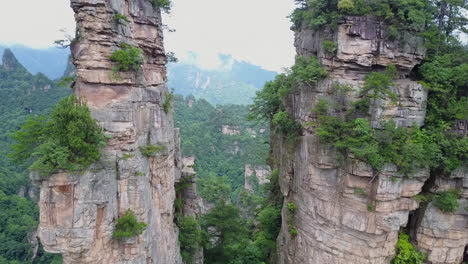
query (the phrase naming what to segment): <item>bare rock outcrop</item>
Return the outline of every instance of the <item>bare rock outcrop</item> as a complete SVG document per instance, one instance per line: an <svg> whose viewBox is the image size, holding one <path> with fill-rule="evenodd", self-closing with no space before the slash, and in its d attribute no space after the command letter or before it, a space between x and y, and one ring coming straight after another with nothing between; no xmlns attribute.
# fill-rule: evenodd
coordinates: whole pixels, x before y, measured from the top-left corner
<svg viewBox="0 0 468 264"><path fill-rule="evenodd" d="M245 166L244 177L245 177L244 184L244 189L249 191L253 191L254 189L253 183L257 182L259 186L268 183L269 181L268 177L271 173L271 170L269 166L265 165L256 165L246 164Z"/></svg>
<svg viewBox="0 0 468 264"><path fill-rule="evenodd" d="M428 262L434 264L457 264L467 260L468 254L468 181L468 167L464 166L455 170L447 177L437 177L432 185L430 192L435 193L457 189L461 190L460 198L458 199L459 207L457 211L452 213L445 213L434 206L434 202L429 203L426 207L421 210L419 223L416 226L416 238L419 248L428 254Z"/></svg>
<svg viewBox="0 0 468 264"><path fill-rule="evenodd" d="M197 178L196 173L194 169L195 163L195 158L196 157L192 156L182 158L182 168L181 179L179 183L185 185L179 189L180 193L177 194L179 199L184 202L183 203L180 213L185 217L192 217L196 219L200 219L203 214L205 213L203 207L204 207L203 200L199 195L197 191ZM191 263L196 264L204 264L204 252L201 246L192 253Z"/></svg>
<svg viewBox="0 0 468 264"><path fill-rule="evenodd" d="M400 228L407 225L409 212L418 208L419 203L410 198L421 192L423 186L429 177L429 170L423 168L411 178L400 176L395 166L388 164L377 176L369 165L351 157L340 163L332 149L320 143L312 128L308 127L303 133L298 143L292 151L279 135L272 135L273 159L277 161L281 173L280 180L281 190L285 198L282 214L283 218L282 228L278 239L279 263L314 264L366 263L370 264L389 263L395 254L395 246ZM400 40L391 40L387 33L387 26L371 17L349 17L340 22L336 31L324 29L314 30L304 28L296 32L296 46L298 55L307 56L317 56L323 65L327 67L329 74L327 78L314 84L296 87L295 92L284 100L290 114L302 124L314 120L312 110L321 98L338 100L341 105L346 106L357 99L359 90L362 86L366 75L373 71L379 71L390 65L395 65L398 70L398 78L392 91L399 96L397 105L386 99L374 100L371 106L371 123L375 128L379 128L381 121L392 119L400 126L423 125L426 111L427 90L407 77L415 65L421 62L425 55L421 38L409 32L401 32ZM322 43L327 40L337 43L336 54L327 54ZM336 85L345 85L353 89L348 96L341 96ZM298 206L293 215L288 210L286 205L291 202ZM290 233L291 227L297 229L297 235Z"/></svg>
<svg viewBox="0 0 468 264"><path fill-rule="evenodd" d="M93 116L111 138L104 149L101 160L85 171L58 173L46 179L36 179L40 184L40 222L38 233L46 251L63 254L64 263L141 264L145 263L174 264L182 263L179 251L177 229L173 221L175 192L174 183L180 176L180 163L178 131L174 129L172 111L165 112L162 105L167 95L165 59L160 11L147 0L70 0L77 23L77 38L71 45L73 63L76 67L77 79L73 87L74 93L87 103ZM144 53L144 62L140 71L121 73L117 78L111 69L115 66L110 59L111 54L119 48L123 42L140 48ZM130 208L140 220L148 224L143 234L134 238L119 240L112 238L116 219ZM145 157L138 148L147 145L161 145L166 150L153 157ZM129 23L120 23L113 18L117 12L128 17Z"/></svg>

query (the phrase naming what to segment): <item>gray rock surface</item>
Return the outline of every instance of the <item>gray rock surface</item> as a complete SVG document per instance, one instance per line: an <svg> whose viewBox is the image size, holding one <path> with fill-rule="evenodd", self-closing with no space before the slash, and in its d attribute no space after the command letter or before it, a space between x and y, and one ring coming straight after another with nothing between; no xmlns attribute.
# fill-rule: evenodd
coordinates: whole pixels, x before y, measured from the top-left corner
<svg viewBox="0 0 468 264"><path fill-rule="evenodd" d="M421 192L424 184L429 177L429 171L423 168L411 178L401 176L394 165L389 164L378 174L368 165L350 156L341 162L337 160L335 151L320 143L312 128L308 127L300 138L299 142L293 149L278 135L272 135L273 158L281 172L280 179L281 191L285 197L284 206L290 202L297 204L297 210L292 216L285 206L282 212L283 219L282 228L277 241L278 245L279 264L347 264L351 263L368 264L390 263L395 253L395 246L400 228L407 225L409 212L418 208L419 203L410 198ZM426 111L427 90L407 77L415 65L421 62L425 54L421 38L408 32L402 32L400 41L390 40L386 32L387 26L371 17L350 17L341 22L335 32L325 29L315 31L305 28L297 32L295 43L298 55L307 56L317 56L329 72L329 76L313 85L297 87L294 93L285 99L285 104L289 112L302 124L314 120L314 115L311 111L320 99L337 100L346 108L357 99L358 92L364 81L364 77L372 71L378 71L391 64L397 67L399 76L395 86L390 88L398 95L398 103L393 103L388 99L375 100L371 107L371 121L374 128L379 128L381 121L393 119L400 126L423 125ZM322 47L324 40L331 40L338 44L336 54L326 54ZM351 86L354 90L345 96L336 88L338 84ZM297 230L297 236L292 236L289 231L292 226Z"/></svg>
<svg viewBox="0 0 468 264"><path fill-rule="evenodd" d="M178 131L174 129L172 110L166 113L162 106L167 95L165 59L160 11L152 6L148 0L70 0L77 23L78 38L71 46L73 61L77 69L77 79L73 92L88 104L94 117L108 135L112 136L104 150L101 160L83 172L62 172L40 182L40 222L38 233L46 251L63 254L64 263L143 264L181 264L177 229L173 222L175 192L174 183L180 176L180 161ZM140 71L121 73L119 79L112 74L113 64L109 57L123 42L139 47L144 51L144 62ZM133 210L138 219L148 224L143 234L133 238L118 240L112 237L116 220L128 209ZM141 154L139 146L160 144L166 146L166 151L154 157L147 157ZM116 12L127 16L130 22L126 24L119 24L113 19Z"/></svg>
<svg viewBox="0 0 468 264"><path fill-rule="evenodd" d="M458 200L459 204L458 211L451 213L445 213L434 206L434 202L431 202L424 211L421 222L416 231L416 236L419 248L428 254L428 262L434 264L455 264L462 263L464 254L468 254L468 252L464 252L468 243L468 167L464 166L454 171L447 177L438 177L430 190L434 194L442 191L458 189L462 192Z"/></svg>

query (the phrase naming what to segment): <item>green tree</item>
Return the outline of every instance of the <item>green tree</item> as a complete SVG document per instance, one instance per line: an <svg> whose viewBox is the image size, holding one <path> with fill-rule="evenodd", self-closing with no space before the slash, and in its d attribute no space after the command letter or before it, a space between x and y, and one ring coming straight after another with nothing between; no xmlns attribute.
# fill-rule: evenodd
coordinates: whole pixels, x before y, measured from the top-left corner
<svg viewBox="0 0 468 264"><path fill-rule="evenodd" d="M118 218L117 221L113 235L113 237L119 239L123 238L127 238L137 236L143 233L143 232L147 226L147 224L143 222L139 222L136 217L133 211L129 209L125 212L125 214Z"/></svg>
<svg viewBox="0 0 468 264"><path fill-rule="evenodd" d="M49 175L60 170L68 170L73 171L85 169L100 158L100 148L105 145L105 137L95 120L91 116L90 111L87 106L72 95L61 100L53 110L50 116L42 116L28 119L12 136L15 142L11 147L13 151L10 156L19 163L32 163L29 168L38 172L45 176Z"/></svg>
<svg viewBox="0 0 468 264"><path fill-rule="evenodd" d="M198 181L198 185L200 186L200 193L203 198L210 202L225 201L229 200L231 192L231 187L228 182L228 178L226 176L220 177L213 173L211 173L207 178L203 178Z"/></svg>
<svg viewBox="0 0 468 264"><path fill-rule="evenodd" d="M426 257L423 253L420 252L411 244L409 235L405 234L407 233L400 232L398 240L396 247L397 254L393 260L392 259L392 264L423 264Z"/></svg>
<svg viewBox="0 0 468 264"><path fill-rule="evenodd" d="M200 226L197 220L194 217L188 216L184 217L179 225L179 241L181 250L181 254L185 264L191 264L193 260L192 259L193 254L200 248L202 241L202 235Z"/></svg>

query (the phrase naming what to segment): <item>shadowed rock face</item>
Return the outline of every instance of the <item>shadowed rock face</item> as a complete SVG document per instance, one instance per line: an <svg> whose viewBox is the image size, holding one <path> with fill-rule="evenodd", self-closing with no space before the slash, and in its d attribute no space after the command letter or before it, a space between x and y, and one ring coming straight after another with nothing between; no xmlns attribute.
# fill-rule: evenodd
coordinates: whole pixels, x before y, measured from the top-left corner
<svg viewBox="0 0 468 264"><path fill-rule="evenodd" d="M390 263L394 255L399 229L407 225L409 213L420 206L411 197L421 192L424 184L429 180L429 169L422 168L411 178L400 176L395 166L389 163L377 176L369 165L350 157L343 163L339 163L333 150L319 142L311 127L305 129L293 151L280 136L272 134L272 154L281 172L280 182L281 190L285 197L282 228L278 239L279 263L300 264ZM302 124L314 120L312 110L321 98L337 99L344 108L357 99L359 89L362 85L364 77L372 71L381 70L392 64L397 67L399 76L392 91L398 95L398 103L394 104L388 100L375 100L371 107L371 123L376 128L380 128L380 121L394 119L399 126L423 125L426 112L427 90L407 77L413 69L425 56L422 39L410 32L400 32L399 40L390 40L387 33L387 26L371 17L349 17L342 21L334 32L326 29L316 30L304 28L297 32L295 44L299 56L317 56L329 72L329 77L314 84L296 87L295 92L284 100L287 109ZM466 214L447 215L430 206L420 225L417 236L421 248L429 253L429 259L435 263L460 263L466 241ZM325 40L334 41L337 45L336 54L327 54L322 47ZM351 86L354 91L344 97L335 87L339 84ZM288 201L297 204L297 209L289 223L287 205ZM290 235L288 223L297 229L297 236ZM460 186L468 179L466 174L461 176ZM441 248L433 248L438 242ZM448 225L441 228L442 221Z"/></svg>
<svg viewBox="0 0 468 264"><path fill-rule="evenodd" d="M77 69L77 80L74 86L74 93L87 102L93 115L107 134L112 136L104 150L101 160L83 172L64 172L53 175L46 180L38 180L41 187L39 236L46 250L50 252L61 253L65 263L145 263L172 264L181 263L177 238L177 230L173 222L173 207L175 196L174 184L180 177L180 161L178 131L174 129L172 110L165 114L162 105L167 95L165 61L160 10L153 8L149 0L70 0L77 21L78 39L72 46L73 61ZM143 50L145 59L140 71L124 73L118 78L112 75L113 64L108 57L117 50L122 42L136 46ZM115 222L128 209L133 210L138 219L149 224L142 235L129 239L117 240L112 238ZM149 145L165 145L165 151L154 157L147 157L141 154L138 147ZM127 16L130 22L124 25L113 20L116 12Z"/></svg>
<svg viewBox="0 0 468 264"><path fill-rule="evenodd" d="M468 167L465 163L465 166L457 169L449 175L445 177L437 177L429 190L432 193L437 193L443 191L457 189L461 190L458 211L451 213L444 213L438 209L431 203L421 210L417 224L415 227L417 243L419 248L428 254L428 262L434 264L456 264L460 263L468 257L467 247L468 243Z"/></svg>

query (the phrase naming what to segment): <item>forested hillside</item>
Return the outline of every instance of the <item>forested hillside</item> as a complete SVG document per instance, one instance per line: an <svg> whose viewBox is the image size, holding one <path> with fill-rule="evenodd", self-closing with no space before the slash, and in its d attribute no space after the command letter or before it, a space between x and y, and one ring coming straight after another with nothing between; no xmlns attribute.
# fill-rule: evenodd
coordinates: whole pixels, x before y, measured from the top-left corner
<svg viewBox="0 0 468 264"><path fill-rule="evenodd" d="M54 80L60 78L63 74L66 66L68 62L68 58L70 53L68 49L58 48L54 47L46 49L36 49L20 45L6 46L0 45L0 56L2 55L4 50L8 48L13 52L20 63L30 72L34 74L41 72L49 78Z"/></svg>
<svg viewBox="0 0 468 264"><path fill-rule="evenodd" d="M37 190L32 186L26 169L12 164L8 158L9 146L11 142L9 135L25 121L28 117L44 113L61 98L69 94L69 89L57 87L54 83L42 74L32 75L20 64L10 50L5 50L3 57L3 63L0 67L0 195L0 264L11 264L30 263L33 255L33 246L29 240L38 223L39 212L35 202L38 195ZM33 263L52 263L52 256L46 255L40 250L39 254Z"/></svg>
<svg viewBox="0 0 468 264"><path fill-rule="evenodd" d="M186 98L176 94L174 102L176 127L181 128L181 136L183 156L196 156L196 167L202 196L206 197L206 201L214 204L218 198L227 199L243 209L245 214L252 216L262 201L262 189L255 181L253 192L244 191L244 181L245 165L265 165L269 147L269 130L266 124L247 121L248 106L228 105L214 107L208 101L190 96ZM42 74L31 75L18 61L10 50L5 50L3 64L0 68L0 200L2 210L0 217L0 264L14 264L30 263L35 249L28 239L33 233L38 223L38 210L36 204L37 190L31 183L26 168L13 165L8 157L11 133L30 117L48 112L51 106L70 93L69 88L61 88ZM246 76L240 66L231 77L251 85L259 85L259 80ZM40 251L33 263L60 263L60 260ZM227 210L234 214L232 220L246 224L248 220L241 217L235 206L220 207L215 210ZM246 239L251 236L249 229L243 229L239 238Z"/></svg>
<svg viewBox="0 0 468 264"><path fill-rule="evenodd" d="M269 131L264 123L259 123L247 121L248 107L239 105L222 105L215 107L203 99L196 100L193 96L184 98L178 94L175 98L175 119L176 127L180 128L181 136L182 151L184 156L195 156L197 176L202 182L213 177L222 177L230 187L232 191L233 198L237 199L238 193L244 188L244 170L246 164L257 165L265 165L269 147Z"/></svg>

